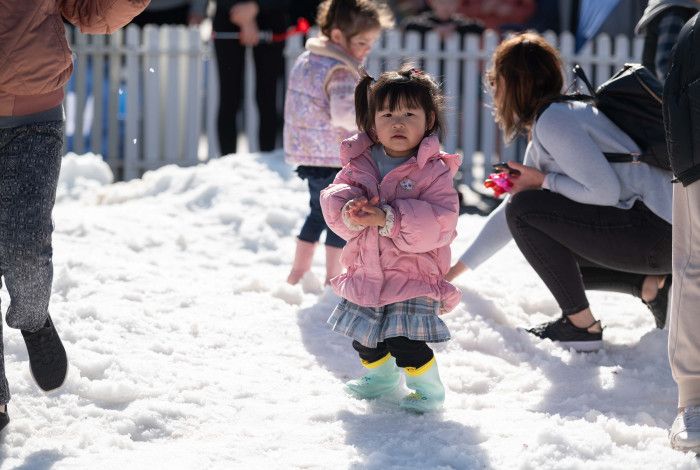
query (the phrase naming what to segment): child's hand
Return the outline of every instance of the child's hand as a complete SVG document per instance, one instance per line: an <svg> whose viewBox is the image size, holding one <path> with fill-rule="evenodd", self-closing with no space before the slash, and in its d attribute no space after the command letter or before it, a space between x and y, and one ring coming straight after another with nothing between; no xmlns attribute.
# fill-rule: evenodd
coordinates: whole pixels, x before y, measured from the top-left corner
<svg viewBox="0 0 700 470"><path fill-rule="evenodd" d="M386 213L381 209L375 206L370 205L366 205L356 214L349 214L350 220L354 223L368 227L371 226L383 227L386 223Z"/></svg>
<svg viewBox="0 0 700 470"><path fill-rule="evenodd" d="M346 204L346 207L348 215L357 214L365 207L368 205L372 205L373 206L377 204L379 200L379 198L375 196L369 200L365 197L360 197L352 199Z"/></svg>
<svg viewBox="0 0 700 470"><path fill-rule="evenodd" d="M367 227L368 226L374 226L383 227L386 222L386 213L375 205L379 203L379 198L375 196L369 200L365 197L361 197L350 200L347 204L346 209L348 217L353 223Z"/></svg>

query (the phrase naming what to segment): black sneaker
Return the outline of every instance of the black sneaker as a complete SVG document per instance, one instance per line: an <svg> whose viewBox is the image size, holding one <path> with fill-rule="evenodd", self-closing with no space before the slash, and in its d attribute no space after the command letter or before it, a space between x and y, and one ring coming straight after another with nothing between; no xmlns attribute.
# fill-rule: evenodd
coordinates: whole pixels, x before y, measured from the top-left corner
<svg viewBox="0 0 700 470"><path fill-rule="evenodd" d="M561 345L581 352L589 352L599 350L602 346L602 332L593 333L589 332L587 328L579 328L572 324L565 316L560 319L539 325L526 330L542 339L548 339Z"/></svg>
<svg viewBox="0 0 700 470"><path fill-rule="evenodd" d="M672 282L672 275L667 276L667 277L663 287L659 289L655 298L651 301L644 303L649 309L654 317L657 328L662 329L665 327L667 317L669 293Z"/></svg>
<svg viewBox="0 0 700 470"><path fill-rule="evenodd" d="M63 383L67 374L67 358L65 350L49 315L44 326L36 332L21 331L28 351L32 376L41 389L45 391L53 390L60 387Z"/></svg>

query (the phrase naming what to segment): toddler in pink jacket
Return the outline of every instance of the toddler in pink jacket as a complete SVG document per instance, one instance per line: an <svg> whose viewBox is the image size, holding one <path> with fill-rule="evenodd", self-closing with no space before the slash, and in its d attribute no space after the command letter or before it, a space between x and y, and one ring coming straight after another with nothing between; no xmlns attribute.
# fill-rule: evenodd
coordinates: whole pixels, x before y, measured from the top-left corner
<svg viewBox="0 0 700 470"><path fill-rule="evenodd" d="M443 342L450 338L448 328L438 315L453 309L459 301L459 291L443 278L450 265L450 244L455 237L458 214L458 197L452 181L461 161L460 156L441 153L437 135L442 132L442 97L436 84L428 75L417 69L405 68L400 71L385 72L376 81L367 75L359 83L355 92L357 124L362 133L344 141L341 146L342 168L331 185L321 192L321 205L326 222L331 229L347 241L340 260L347 271L330 280L334 291L343 298L328 320L333 330L353 338L353 345L368 372L361 378L346 383L347 391L358 398L376 398L399 387L401 367L406 374L406 386L414 391L402 399L400 407L419 412L431 411L442 406L444 394L433 352L426 342Z"/></svg>

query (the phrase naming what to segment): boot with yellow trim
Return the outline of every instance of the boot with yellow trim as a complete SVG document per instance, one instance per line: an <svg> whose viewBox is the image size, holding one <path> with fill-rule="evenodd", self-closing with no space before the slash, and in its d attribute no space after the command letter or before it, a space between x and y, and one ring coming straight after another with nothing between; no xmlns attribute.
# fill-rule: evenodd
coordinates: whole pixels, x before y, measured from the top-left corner
<svg viewBox="0 0 700 470"><path fill-rule="evenodd" d="M400 408L412 411L422 413L436 410L442 407L445 397L445 391L440 379L436 361L434 356L432 359L422 366L417 368L409 367L404 368L406 375L406 386L415 391L402 399L400 403Z"/></svg>
<svg viewBox="0 0 700 470"><path fill-rule="evenodd" d="M369 370L363 377L350 381L345 384L345 388L348 393L353 396L360 399L371 399L376 398L393 391L398 387L400 380L400 373L394 357L388 354L382 358L373 362L362 360L362 365Z"/></svg>

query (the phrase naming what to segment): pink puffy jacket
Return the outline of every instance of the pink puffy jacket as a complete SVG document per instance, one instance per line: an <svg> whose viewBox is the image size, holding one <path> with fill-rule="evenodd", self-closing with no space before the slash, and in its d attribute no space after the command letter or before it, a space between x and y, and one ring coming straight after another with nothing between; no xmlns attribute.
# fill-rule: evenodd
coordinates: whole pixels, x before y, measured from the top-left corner
<svg viewBox="0 0 700 470"><path fill-rule="evenodd" d="M425 295L441 302L443 313L452 310L459 302L461 292L443 278L451 263L450 244L455 237L459 210L457 193L453 186L453 177L461 162L461 156L440 153L438 137L430 135L421 142L417 155L390 172L382 180L371 154L372 140L364 133L353 136L342 143L340 153L343 166L333 183L321 192L321 205L326 222L333 231L348 241L343 251L341 261L348 271L331 280L334 291L343 298L362 306L377 307ZM361 196L371 198L378 195L381 207L387 212L387 223L382 232L376 227L354 227L343 219L342 209L349 200Z"/></svg>

